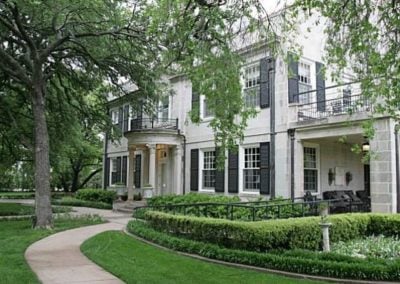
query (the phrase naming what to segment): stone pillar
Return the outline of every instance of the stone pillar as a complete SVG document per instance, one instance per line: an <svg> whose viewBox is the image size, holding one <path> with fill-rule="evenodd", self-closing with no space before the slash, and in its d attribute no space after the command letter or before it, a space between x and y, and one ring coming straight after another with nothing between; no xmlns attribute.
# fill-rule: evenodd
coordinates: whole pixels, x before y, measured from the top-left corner
<svg viewBox="0 0 400 284"><path fill-rule="evenodd" d="M390 119L380 119L375 122L374 125L376 131L373 139L370 143L370 150L372 154L370 162L370 171L371 205L372 212L396 213L396 200L397 196L396 191L396 175L395 152L394 121Z"/></svg>
<svg viewBox="0 0 400 284"><path fill-rule="evenodd" d="M148 144L147 146L149 149L149 183L153 188L155 192L156 190L156 144Z"/></svg>
<svg viewBox="0 0 400 284"><path fill-rule="evenodd" d="M133 150L129 152L128 174L128 181L127 186L128 196L128 200L131 201L133 200L134 190L134 179L135 161L135 151Z"/></svg>
<svg viewBox="0 0 400 284"><path fill-rule="evenodd" d="M177 145L174 149L174 189L173 189L175 194L183 194L182 187L182 153L181 146L179 145Z"/></svg>

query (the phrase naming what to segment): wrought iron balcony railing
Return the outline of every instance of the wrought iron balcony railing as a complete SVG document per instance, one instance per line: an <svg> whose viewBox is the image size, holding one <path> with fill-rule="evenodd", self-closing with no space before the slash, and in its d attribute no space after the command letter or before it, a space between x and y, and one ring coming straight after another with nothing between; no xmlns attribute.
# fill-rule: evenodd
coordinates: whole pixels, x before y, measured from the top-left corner
<svg viewBox="0 0 400 284"><path fill-rule="evenodd" d="M340 98L314 102L305 104L299 106L298 111L298 121L306 121L326 118L332 116L344 114L354 114L354 113L371 111L371 105L370 101L361 95L356 95Z"/></svg>
<svg viewBox="0 0 400 284"><path fill-rule="evenodd" d="M178 119L170 119L148 118L136 118L138 119L133 119L131 120L130 131L137 131L150 129L171 130L178 130Z"/></svg>

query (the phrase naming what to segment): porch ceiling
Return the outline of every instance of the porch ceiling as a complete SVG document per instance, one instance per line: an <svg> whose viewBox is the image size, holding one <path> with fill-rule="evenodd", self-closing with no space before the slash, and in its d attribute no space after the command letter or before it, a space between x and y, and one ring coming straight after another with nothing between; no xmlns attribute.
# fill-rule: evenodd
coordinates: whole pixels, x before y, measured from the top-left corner
<svg viewBox="0 0 400 284"><path fill-rule="evenodd" d="M321 144L326 143L335 143L356 144L361 144L364 142L364 138L362 134L353 134L351 135L336 136L330 137L325 137L309 139L304 139L301 141L312 142L317 142Z"/></svg>

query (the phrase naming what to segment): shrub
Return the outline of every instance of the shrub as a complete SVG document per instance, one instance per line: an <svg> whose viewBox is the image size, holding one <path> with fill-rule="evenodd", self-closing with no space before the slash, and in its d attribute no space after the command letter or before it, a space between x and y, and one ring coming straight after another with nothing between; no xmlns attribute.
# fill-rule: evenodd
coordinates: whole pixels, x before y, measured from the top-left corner
<svg viewBox="0 0 400 284"><path fill-rule="evenodd" d="M81 189L77 191L76 195L75 195L77 199L88 201L101 202L109 204L112 204L113 202L116 198L116 192L114 191L108 191L100 189Z"/></svg>
<svg viewBox="0 0 400 284"><path fill-rule="evenodd" d="M88 201L74 198L70 197L65 197L61 199L52 200L52 204L55 205L73 206L80 207L86 207L102 209L112 209L112 205L108 203L92 201Z"/></svg>
<svg viewBox="0 0 400 284"><path fill-rule="evenodd" d="M265 251L273 249L302 249L319 250L322 244L322 237L319 217L312 217L285 219L279 219L266 221L252 222L231 221L227 220L176 215L153 211L146 211L144 215L150 226L160 231L171 233L178 236L184 236L191 239L213 243L233 248L255 251ZM373 231L381 228L376 225L375 217L384 222L393 219L391 231L397 231L400 227L400 216L368 214L342 214L330 216L329 219L332 224L330 230L331 242L345 241L380 232Z"/></svg>
<svg viewBox="0 0 400 284"><path fill-rule="evenodd" d="M371 280L399 280L400 270L400 262L396 261L386 262L363 260L347 256L343 256L332 253L323 253L299 250L285 252L277 254L269 253L262 253L224 248L214 244L202 242L171 236L167 234L159 232L149 227L145 223L138 221L130 221L127 227L128 231L146 239L175 250L195 254L214 259L230 262L238 263L271 269L282 270L290 272L339 278L345 278Z"/></svg>
<svg viewBox="0 0 400 284"><path fill-rule="evenodd" d="M174 204L185 204L202 203L213 202L218 203L222 203L239 202L241 198L234 196L212 195L194 193L190 193L185 195L169 195L159 196L153 197L147 200L147 205L150 206L171 205Z"/></svg>

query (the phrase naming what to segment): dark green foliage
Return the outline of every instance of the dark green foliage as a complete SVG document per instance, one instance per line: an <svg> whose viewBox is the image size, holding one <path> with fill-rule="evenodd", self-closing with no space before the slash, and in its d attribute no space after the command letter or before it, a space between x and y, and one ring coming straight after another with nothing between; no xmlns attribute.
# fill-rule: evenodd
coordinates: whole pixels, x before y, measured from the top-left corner
<svg viewBox="0 0 400 284"><path fill-rule="evenodd" d="M21 204L15 203L0 203L0 216L15 216L30 215L34 215L35 211L35 210L34 206L30 205ZM65 207L52 207L53 213L66 213L71 211L71 208Z"/></svg>
<svg viewBox="0 0 400 284"><path fill-rule="evenodd" d="M236 196L231 197L227 196L219 195L210 195L204 194L190 193L185 195L170 195L158 196L148 199L147 202L148 206L170 205L175 204L185 204L202 203L213 202L218 203L222 203L239 202L240 198Z"/></svg>
<svg viewBox="0 0 400 284"><path fill-rule="evenodd" d="M65 197L61 199L56 199L52 200L52 204L57 205L71 206L82 207L86 207L102 209L112 209L112 204L102 202L82 200L70 197Z"/></svg>
<svg viewBox="0 0 400 284"><path fill-rule="evenodd" d="M117 196L115 191L108 191L100 189L82 189L78 191L77 192L75 196L78 199L86 201L100 202L110 204L112 204L114 200L115 200Z"/></svg>
<svg viewBox="0 0 400 284"><path fill-rule="evenodd" d="M205 241L233 248L255 251L265 251L273 249L302 249L319 250L322 244L322 237L319 217L311 217L273 220L257 222L245 222L206 218L201 218L168 214L161 212L150 211L145 213L145 218L152 227L158 230L200 241ZM329 216L329 221L333 223L330 229L331 242L345 241L371 234L378 234L386 232L397 232L400 228L400 215L360 214L342 214ZM383 227L378 225L378 223L387 224Z"/></svg>
<svg viewBox="0 0 400 284"><path fill-rule="evenodd" d="M154 230L144 223L139 221L131 221L128 225L128 231L146 239L169 248L180 251L195 254L214 259L230 262L238 263L291 272L339 278L343 278L373 280L388 280L394 281L400 279L400 261L395 261L363 260L361 259L329 253L323 253L301 250L297 250L285 252L263 253L224 248L215 244L206 243L173 236Z"/></svg>

